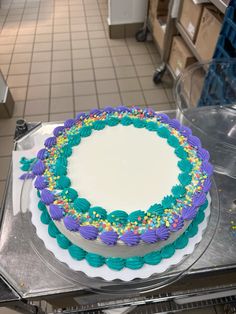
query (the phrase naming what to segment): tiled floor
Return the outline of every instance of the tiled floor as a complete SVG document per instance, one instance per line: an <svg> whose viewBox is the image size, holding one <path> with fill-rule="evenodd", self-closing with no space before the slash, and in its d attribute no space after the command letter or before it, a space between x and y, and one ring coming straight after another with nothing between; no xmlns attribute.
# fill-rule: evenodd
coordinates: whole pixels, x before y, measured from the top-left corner
<svg viewBox="0 0 236 314"><path fill-rule="evenodd" d="M17 118L22 117L29 121L45 121L62 120L74 116L76 112L97 107L101 108L107 105L115 106L119 104L130 105L152 106L158 110L170 109L174 107L171 91L171 81L167 74L162 84L155 86L152 81L153 72L160 59L153 43L137 43L133 38L117 40L110 40L108 36L107 15L107 0L2 0L2 5L0 11L0 68L6 79L13 95L15 102L15 107L13 118L5 120L0 120L0 201L2 197L7 166L9 165L15 122Z"/></svg>

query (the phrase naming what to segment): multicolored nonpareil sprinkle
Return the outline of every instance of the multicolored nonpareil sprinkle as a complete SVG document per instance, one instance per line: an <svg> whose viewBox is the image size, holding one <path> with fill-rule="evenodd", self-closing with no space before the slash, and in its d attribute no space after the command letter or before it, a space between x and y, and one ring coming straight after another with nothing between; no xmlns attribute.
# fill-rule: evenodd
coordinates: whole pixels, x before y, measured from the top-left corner
<svg viewBox="0 0 236 314"><path fill-rule="evenodd" d="M59 212L63 211L63 219L70 217L65 224L71 232L77 226L78 232L83 227L81 234L88 239L93 239L106 232L102 239L115 244L118 239L133 239L129 242L137 245L146 231L150 232L142 238L151 243L160 240L158 236L163 228L163 235L167 232L173 232L182 228L184 220L191 220L196 216L198 208L206 201L206 194L209 189L206 182L210 185L207 180L211 175L212 167L208 162L209 156L201 146L199 139L192 135L191 130L182 126L176 119L171 120L166 114L156 114L153 110L135 108L119 107L115 108L106 108L101 111L97 109L87 114L83 113L78 115L77 119L67 120L63 126L57 127L54 131L54 136L45 141L45 148L40 151L33 171L38 177L37 189L41 191L41 200L48 205L56 205ZM137 210L129 215L122 210L109 213L104 209L92 204L71 187L70 178L67 177L67 160L73 152L73 147L78 145L94 132L100 131L106 127L115 127L118 123L124 126L131 125L137 128L144 128L149 132L156 132L158 136L166 139L168 145L172 146L179 160L178 165L181 171L179 178L180 184L172 188L172 194L165 197L160 204L152 204L148 211ZM46 198L42 197L46 188ZM113 236L115 231L117 237Z"/></svg>

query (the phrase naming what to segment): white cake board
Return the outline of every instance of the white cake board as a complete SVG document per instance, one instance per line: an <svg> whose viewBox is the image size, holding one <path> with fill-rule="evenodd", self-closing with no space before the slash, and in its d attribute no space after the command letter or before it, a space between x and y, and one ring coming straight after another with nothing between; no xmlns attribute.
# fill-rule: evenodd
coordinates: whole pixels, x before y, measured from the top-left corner
<svg viewBox="0 0 236 314"><path fill-rule="evenodd" d="M167 259L162 259L158 265L150 265L146 264L140 269L134 270L127 268L125 268L120 271L112 270L106 265L96 268L89 265L86 260L78 261L72 258L67 250L60 248L57 243L56 239L51 237L48 233L48 225L43 224L40 220L40 216L42 212L38 209L38 203L39 199L35 188L31 188L30 195L29 209L32 214L32 222L36 229L36 233L41 240L43 241L46 248L53 253L56 258L60 261L67 264L73 271L80 271L84 273L89 277L100 277L108 281L110 281L118 279L124 281L130 281L137 278L147 278L154 274L159 274L165 272L169 268L177 264L187 255L191 254L194 250L195 246L201 241L203 233L207 226L209 215L210 217L210 197L208 197L209 205L205 212L205 218L203 222L198 225L198 233L194 237L190 238L188 244L184 249L176 250L173 256Z"/></svg>

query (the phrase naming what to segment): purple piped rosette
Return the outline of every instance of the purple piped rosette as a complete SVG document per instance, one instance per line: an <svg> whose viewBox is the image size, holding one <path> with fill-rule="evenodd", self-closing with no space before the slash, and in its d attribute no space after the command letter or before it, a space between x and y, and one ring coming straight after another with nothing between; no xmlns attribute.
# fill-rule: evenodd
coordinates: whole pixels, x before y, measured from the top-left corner
<svg viewBox="0 0 236 314"><path fill-rule="evenodd" d="M184 208L183 206L182 214L182 218L185 220L190 220L194 219L197 213L197 209L199 209L194 206L185 206Z"/></svg>
<svg viewBox="0 0 236 314"><path fill-rule="evenodd" d="M62 219L64 215L64 210L60 205L50 204L49 209L50 215L52 219L58 221Z"/></svg>
<svg viewBox="0 0 236 314"><path fill-rule="evenodd" d="M79 231L80 226L78 222L72 217L70 216L65 216L67 217L63 217L65 218L63 219L65 227L70 231Z"/></svg>
<svg viewBox="0 0 236 314"><path fill-rule="evenodd" d="M141 235L141 239L143 242L151 244L156 242L158 241L158 237L156 233L156 229L151 229L149 230L148 230Z"/></svg>
<svg viewBox="0 0 236 314"><path fill-rule="evenodd" d="M34 165L33 164L32 171L34 175L42 175L44 172L46 168L46 167L43 161L41 160L38 160Z"/></svg>
<svg viewBox="0 0 236 314"><path fill-rule="evenodd" d="M83 112L79 112L81 113L78 113L76 117L76 121L81 121L85 119L85 118L89 115Z"/></svg>
<svg viewBox="0 0 236 314"><path fill-rule="evenodd" d="M169 238L170 232L169 228L168 228L165 226L159 226L161 227L157 228L156 233L157 239L160 240L167 240Z"/></svg>
<svg viewBox="0 0 236 314"><path fill-rule="evenodd" d="M95 109L91 110L90 113L79 113L75 119L70 119L66 120L63 126L56 127L53 132L53 136L46 139L44 148L39 151L37 155L38 160L33 166L32 175L37 177L34 184L36 189L41 191L41 201L45 204L49 206L49 212L52 219L58 221L62 220L66 228L72 232L78 232L85 240L94 240L98 238L103 243L108 246L114 246L118 243L122 243L128 246L137 246L141 241L148 244L152 244L160 241L164 241L168 239L171 233L182 229L185 221L194 219L200 206L206 201L206 196L211 186L211 182L210 177L213 172L213 168L209 161L209 153L201 147L201 142L196 136L192 135L192 130L185 126L182 126L177 119L170 119L165 113L157 113L150 108L142 110L144 119L149 118L173 130L182 136L186 138L187 143L193 147L196 151L197 157L202 161L201 170L208 176L203 183L201 191L194 194L191 206L184 206L179 216L173 218L173 222L167 227L164 225L155 225L143 232L124 229L122 234L118 233L115 227L113 230L105 231L98 228L91 224L87 225L83 225L79 220L67 214L64 209L63 204L60 205L54 202L57 198L56 194L48 189L48 182L43 172L46 170L45 162L49 155L50 149L57 146L57 139L60 135L67 136L67 134L77 123L82 127L88 117L95 117L99 119L104 113L112 116L113 114L126 115L133 115L133 110L137 112L142 111L137 107L131 108L120 105L116 108L111 107L107 107L103 110Z"/></svg>
<svg viewBox="0 0 236 314"><path fill-rule="evenodd" d="M173 221L174 220L172 224L170 225L169 230L172 232L174 232L182 229L184 225L184 221L183 217L180 217L176 215L176 216L173 217Z"/></svg>
<svg viewBox="0 0 236 314"><path fill-rule="evenodd" d="M98 230L95 226L89 225L87 226L81 226L79 229L80 234L84 239L89 240L95 240L97 238L98 234Z"/></svg>
<svg viewBox="0 0 236 314"><path fill-rule="evenodd" d="M177 119L173 119L169 121L169 125L173 128L177 130L179 130L181 126L179 121Z"/></svg>
<svg viewBox="0 0 236 314"><path fill-rule="evenodd" d="M200 139L192 134L191 129L185 126L181 125L176 119L169 120L171 121L166 121L171 127L180 132L186 139L189 145L191 145L196 151L197 157L202 161L201 170L202 172L206 173L207 177L204 182L202 186L202 192L197 192L193 197L191 206L184 206L182 210L181 216L177 223L172 224L169 228L171 232L182 229L184 225L184 220L189 221L187 220L192 220L196 217L199 207L206 202L206 196L209 191L211 187L211 177L213 173L213 166L209 162L210 155L208 151L202 148Z"/></svg>
<svg viewBox="0 0 236 314"><path fill-rule="evenodd" d="M50 138L46 139L44 143L45 147L49 148L53 147L56 143L57 141L56 137L48 137Z"/></svg>
<svg viewBox="0 0 236 314"><path fill-rule="evenodd" d="M19 178L20 180L33 179L35 178L35 174L31 173L26 173L22 174Z"/></svg>
<svg viewBox="0 0 236 314"><path fill-rule="evenodd" d="M201 142L199 138L195 136L191 135L188 137L188 142L189 144L197 149L200 149L201 147Z"/></svg>
<svg viewBox="0 0 236 314"><path fill-rule="evenodd" d="M131 112L131 109L127 107L123 106L119 106L115 108L117 109L116 110L121 113L127 112Z"/></svg>
<svg viewBox="0 0 236 314"><path fill-rule="evenodd" d="M42 202L46 205L49 205L53 203L55 199L55 197L53 193L49 190L47 189L43 189L41 192L41 198Z"/></svg>
<svg viewBox="0 0 236 314"><path fill-rule="evenodd" d="M187 138L192 135L192 133L191 129L186 126L183 126L183 124L180 128L180 134L186 137Z"/></svg>
<svg viewBox="0 0 236 314"><path fill-rule="evenodd" d="M104 112L108 113L109 114L114 113L115 112L115 108L113 107L108 106L104 108Z"/></svg>
<svg viewBox="0 0 236 314"><path fill-rule="evenodd" d="M65 128L71 128L76 122L76 120L74 119L69 119L65 121L64 124Z"/></svg>
<svg viewBox="0 0 236 314"><path fill-rule="evenodd" d="M37 158L41 160L43 160L47 158L48 157L48 153L47 149L44 148L40 150L39 151L37 155Z"/></svg>
<svg viewBox="0 0 236 314"><path fill-rule="evenodd" d="M128 246L134 246L139 244L140 240L140 235L135 233L132 231L128 231L124 233L120 238L120 240L126 244Z"/></svg>
<svg viewBox="0 0 236 314"><path fill-rule="evenodd" d="M100 238L102 242L109 246L113 246L116 245L118 239L118 235L115 231L111 230L112 231L105 231L101 233Z"/></svg>
<svg viewBox="0 0 236 314"><path fill-rule="evenodd" d="M102 111L96 108L94 110L93 108L90 112L91 115L96 116L100 115Z"/></svg>
<svg viewBox="0 0 236 314"><path fill-rule="evenodd" d="M38 176L35 181L34 185L37 190L41 190L45 189L48 185L48 183L45 177L41 176Z"/></svg>
<svg viewBox="0 0 236 314"><path fill-rule="evenodd" d="M168 117L169 116L163 113L159 113L156 115L158 120L159 120L163 123L167 123L170 122L170 118Z"/></svg>
<svg viewBox="0 0 236 314"><path fill-rule="evenodd" d="M64 131L65 130L65 126L59 126L57 127L53 130L53 133L56 138L57 137L61 135Z"/></svg>

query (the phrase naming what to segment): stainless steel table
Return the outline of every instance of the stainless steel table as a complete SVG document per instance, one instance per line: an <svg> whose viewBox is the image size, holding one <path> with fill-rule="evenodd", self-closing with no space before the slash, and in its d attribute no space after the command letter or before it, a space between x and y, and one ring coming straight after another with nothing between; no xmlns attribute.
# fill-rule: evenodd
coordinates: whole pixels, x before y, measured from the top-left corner
<svg viewBox="0 0 236 314"><path fill-rule="evenodd" d="M2 210L3 216L1 224L0 247L0 269L2 276L0 280L0 295L6 295L5 299L0 297L0 302L22 300L26 302L37 299L47 299L53 296L60 296L70 294L77 296L88 295L98 292L114 294L108 298L104 296L99 297L100 302L97 302L95 295L91 300L91 304L80 308L84 310L107 308L129 305L147 306L149 304L160 304L167 301L170 307L170 301L183 299L186 297L209 293L232 291L232 296L236 288L236 231L233 227L236 223L236 186L235 179L219 174L215 174L212 199L213 207L209 225L203 239L193 254L173 269L158 277L151 277L149 281L136 280L129 285L120 283L108 283L99 279L89 279L81 273L75 274L63 264L56 260L52 254L46 253L46 263L30 243L29 234L33 242L38 241L36 234L31 234L26 224L27 220L22 213L13 216L12 199L12 175L10 171L6 192L6 196ZM43 123L15 142L15 150L23 150L31 146L34 138L50 134L51 128L57 125L54 123ZM176 312L183 305L178 304ZM171 116L176 112L169 112ZM127 296L119 295L121 292ZM230 300L234 301L233 296ZM172 312L174 308L172 303Z"/></svg>

